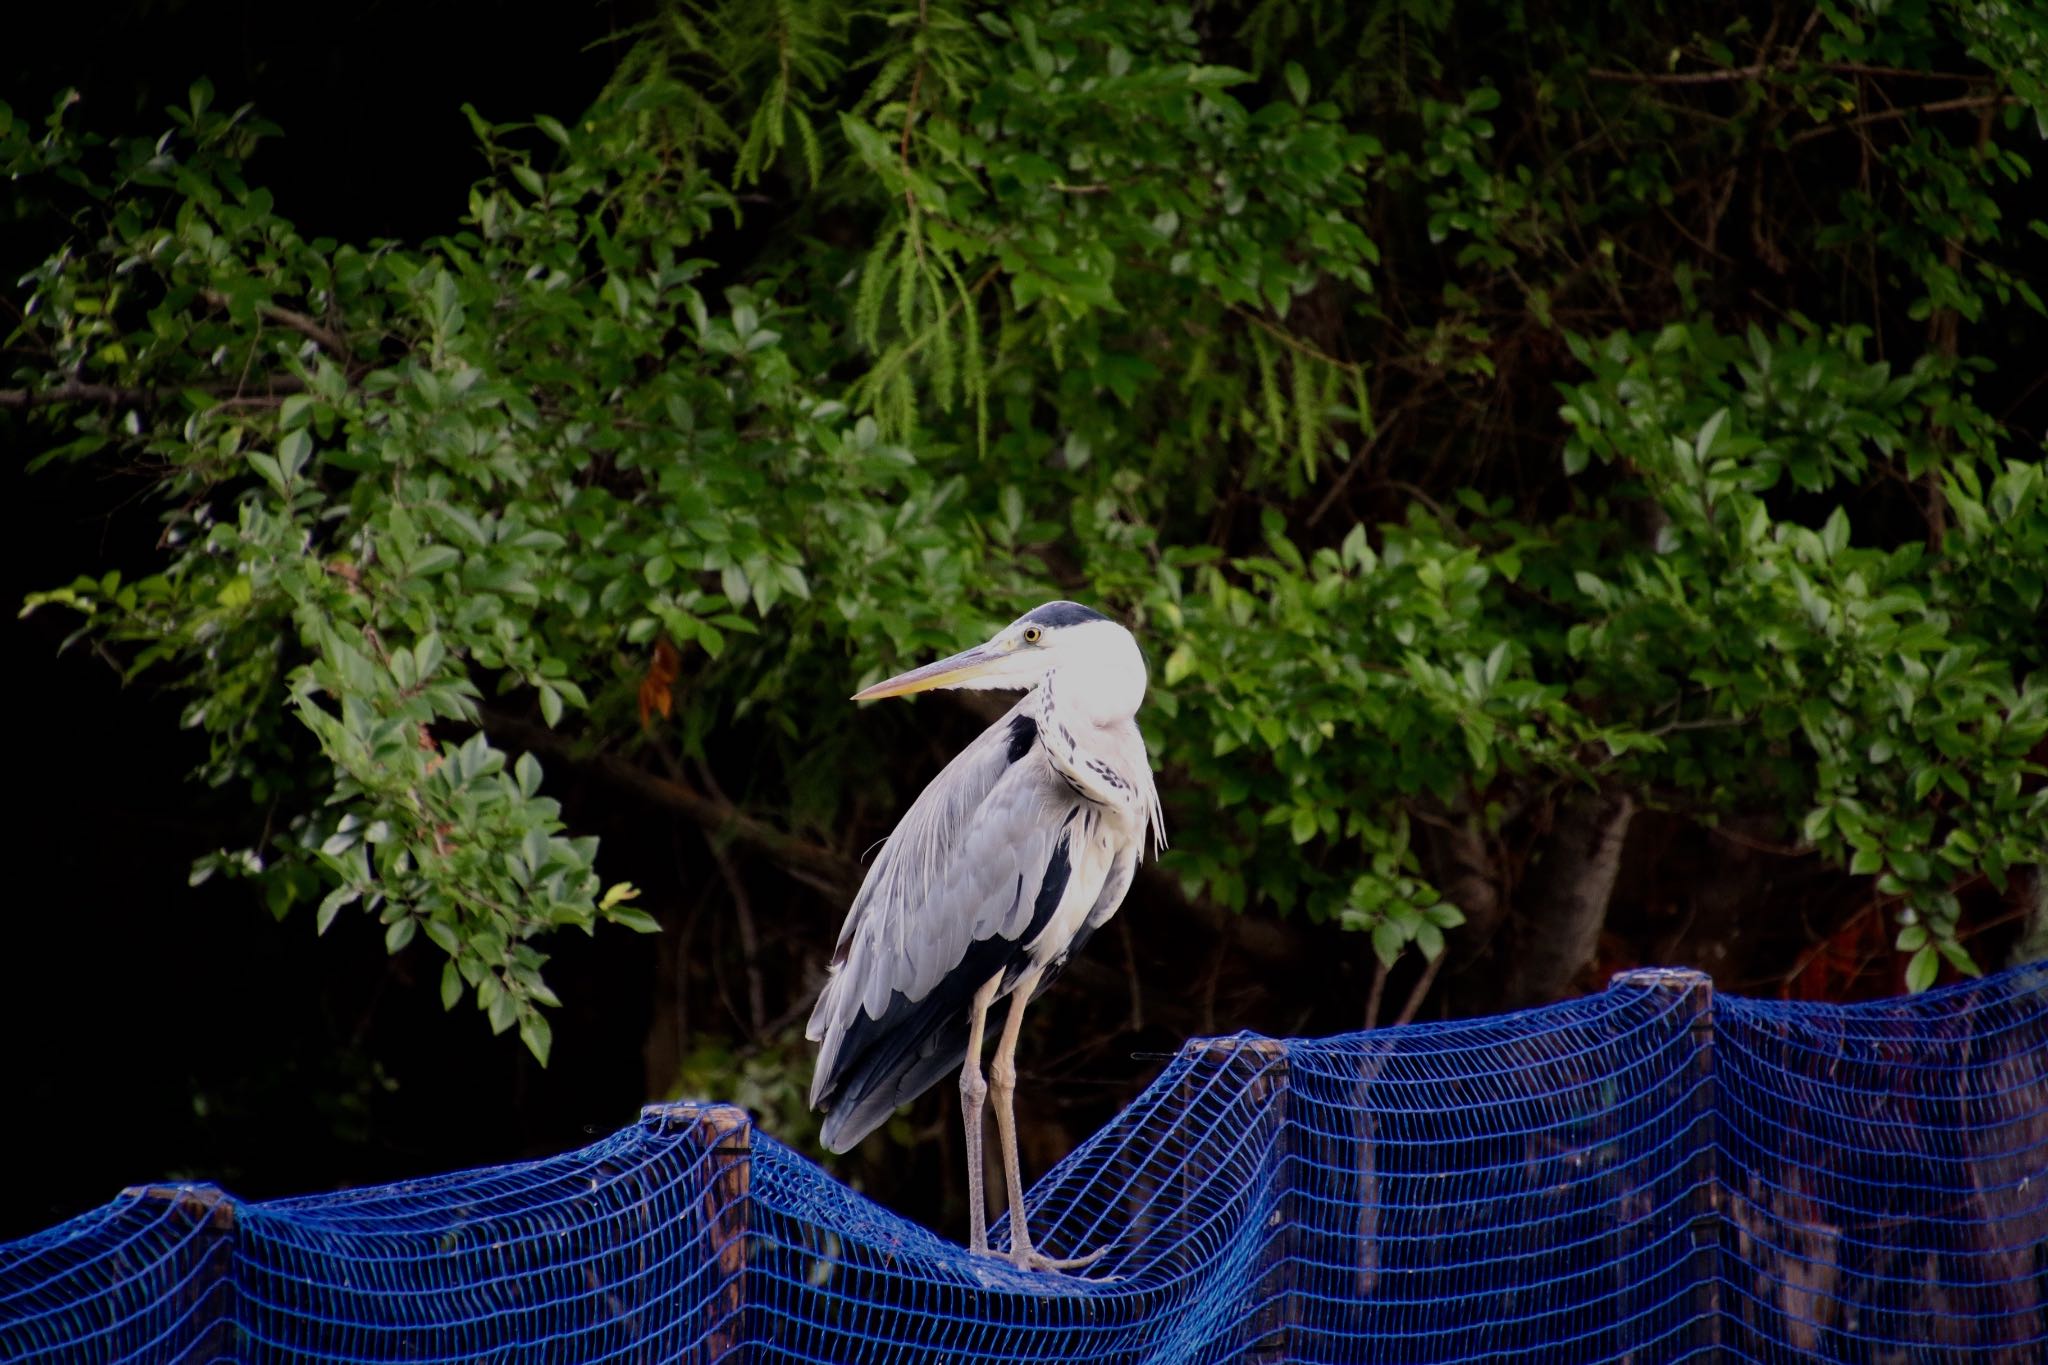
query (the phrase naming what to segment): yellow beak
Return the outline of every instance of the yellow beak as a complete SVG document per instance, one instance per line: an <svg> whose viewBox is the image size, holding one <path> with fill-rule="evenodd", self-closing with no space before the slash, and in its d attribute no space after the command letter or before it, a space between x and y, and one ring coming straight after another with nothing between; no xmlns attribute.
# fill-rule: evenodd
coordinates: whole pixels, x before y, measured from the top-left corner
<svg viewBox="0 0 2048 1365"><path fill-rule="evenodd" d="M1003 656L985 646L976 646L875 684L853 695L852 701L869 701L908 695L935 689L959 686L987 673Z"/></svg>

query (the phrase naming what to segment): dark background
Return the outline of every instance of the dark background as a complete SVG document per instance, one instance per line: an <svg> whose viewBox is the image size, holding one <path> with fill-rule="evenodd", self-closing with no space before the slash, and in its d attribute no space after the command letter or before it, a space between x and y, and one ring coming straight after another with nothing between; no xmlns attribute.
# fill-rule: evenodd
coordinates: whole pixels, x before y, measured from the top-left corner
<svg viewBox="0 0 2048 1365"><path fill-rule="evenodd" d="M251 1198L389 1178L573 1147L630 1122L643 1095L642 1058L655 946L622 932L560 938L550 977L575 1010L558 1028L555 1061L543 1072L513 1036L494 1038L473 1010L442 1015L432 955L385 956L378 925L346 915L318 942L305 915L277 925L248 886L218 880L187 889L193 857L250 841L245 804L187 782L203 742L176 727L183 698L142 683L124 688L116 669L83 646L57 653L74 621L48 611L9 626L18 713L13 776L26 800L13 850L5 994L9 1125L22 1181L0 1207L0 1237L18 1235L106 1200L127 1183L171 1177L216 1180ZM416 239L452 228L482 164L461 103L500 119L578 110L595 95L616 59L605 37L643 18L631 5L541 5L519 20L475 5L374 1L341 9L219 0L9 6L0 91L19 119L40 120L65 87L81 92L73 120L104 134L157 130L197 76L212 80L222 107L249 101L284 130L251 168L308 237ZM95 467L55 467L27 476L24 425L0 423L8 489L6 601L101 565L150 568L157 513L140 478ZM10 283L53 245L0 221L0 264Z"/></svg>
<svg viewBox="0 0 2048 1365"><path fill-rule="evenodd" d="M25 793L4 1005L17 1168L34 1177L0 1208L0 1238L24 1234L108 1200L130 1182L209 1179L253 1200L567 1151L630 1123L646 1099L672 1094L678 1061L700 1040L681 1021L741 1017L729 899L698 831L562 764L547 776L573 830L602 836L606 880L633 880L667 931L652 939L613 929L551 938L548 978L561 996L551 1065L541 1069L512 1034L496 1038L468 1003L444 1014L437 998L441 956L423 940L390 958L370 917L345 913L320 940L306 912L275 923L252 887L219 878L188 888L193 858L258 840L245 795L188 782L204 742L177 727L186 698L146 680L124 686L114 661L63 643L77 620L49 610L9 624L25 744L14 769ZM473 6L372 1L336 25L332 11L217 0L135 0L110 7L45 7L11 20L0 92L19 118L41 119L66 87L82 95L69 120L105 135L153 133L199 76L214 83L216 108L250 102L285 135L264 145L249 170L306 237L422 239L454 229L483 166L462 103L497 121L579 111L597 94L619 55L613 37L646 20L652 3L543 6L518 23ZM1198 922L1139 887L1120 919L1062 978L1061 994L1094 1007L1035 1010L1022 1066L1028 1167L1038 1172L1127 1101L1191 1032L1329 1032L1360 1026L1367 974L1358 939L1332 928L1212 915ZM23 469L39 447L25 423L0 422L0 459L8 472L6 601L109 566L131 575L156 568L157 510L142 474L95 465ZM953 1088L942 1084L916 1108L913 1125L940 1140L938 1162L910 1162L879 1137L834 1169L897 1210L955 1231L965 1218ZM808 1006L779 985L816 975L846 906L762 866L741 867L757 897L773 1017ZM927 778L984 722L942 702L919 714ZM0 220L0 265L11 281L58 244Z"/></svg>
<svg viewBox="0 0 2048 1365"><path fill-rule="evenodd" d="M699 832L563 763L547 767L572 829L602 836L605 880L633 880L667 933L557 936L547 977L561 996L552 1066L539 1068L514 1036L493 1037L473 1007L439 1007L440 954L422 941L392 958L369 917L344 913L320 941L306 912L276 924L251 887L219 879L187 888L193 857L258 841L246 797L189 783L201 742L176 726L185 698L145 682L123 687L117 667L84 646L58 651L75 620L48 611L11 624L21 836L7 863L13 889L0 1012L18 1190L0 1205L0 1238L16 1236L103 1202L129 1182L212 1179L251 1199L379 1181L566 1150L625 1125L649 1096L665 1094L706 1019L743 1023L734 995L731 898ZM479 6L374 0L343 11L217 0L16 6L0 49L0 95L21 119L40 119L66 87L83 96L70 121L109 134L155 132L198 76L214 82L217 107L250 102L285 135L265 145L250 170L307 238L419 240L455 228L482 164L462 103L497 121L579 111L596 95L620 53L611 38L648 19L653 0L572 0L517 17ZM1189 1033L1323 1033L1360 1027L1371 958L1358 935L1271 918L1199 917L1141 884L1117 922L1071 965L1026 1040L1022 1103L1047 1120L1027 1127L1026 1165L1036 1171L1103 1122ZM1648 811L1634 825L1598 961L1575 985L1595 988L1608 970L1646 960L1707 967L1723 988L1764 995L1794 989L1815 943L1850 916L1854 887L1816 859L1775 856ZM132 574L156 567L157 510L141 473L98 464L23 472L36 438L23 423L0 421L0 459L8 470L6 600L112 565ZM829 948L844 905L735 850L762 924L768 1015L802 1017L803 983ZM957 1153L942 1144L936 1169L911 1169L879 1138L835 1168L893 1207L957 1234L964 1219ZM1873 914L1824 989L1829 996L1885 994L1900 986L1884 918ZM1422 1017L1498 1010L1498 959L1447 967ZM924 735L902 750L919 777L934 772L982 722L936 701L916 713ZM1979 400L2027 433L2042 429L2023 365L1990 379ZM58 244L0 219L0 268L11 281ZM957 1143L951 1086L942 1084L914 1110L914 1124ZM1974 944L1987 966L2002 960L2014 928ZM1385 1015L1407 998L1415 967L1394 973ZM853 724L909 725L868 714Z"/></svg>

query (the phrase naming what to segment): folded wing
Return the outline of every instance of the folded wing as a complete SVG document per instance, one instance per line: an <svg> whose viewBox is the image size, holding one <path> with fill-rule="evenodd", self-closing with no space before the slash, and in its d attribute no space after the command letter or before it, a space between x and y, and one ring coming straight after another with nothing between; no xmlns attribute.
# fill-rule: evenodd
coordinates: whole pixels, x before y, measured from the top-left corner
<svg viewBox="0 0 2048 1365"><path fill-rule="evenodd" d="M1036 724L1021 702L950 763L913 805L882 850L848 913L828 979L806 1032L821 1045L810 1102L827 1113L823 1139L829 1150L844 1151L965 1059L969 1007L975 993L999 971L1014 979L1027 962L1025 950L1058 906L1073 870L1068 835L1081 799L1050 768L1036 742Z"/></svg>

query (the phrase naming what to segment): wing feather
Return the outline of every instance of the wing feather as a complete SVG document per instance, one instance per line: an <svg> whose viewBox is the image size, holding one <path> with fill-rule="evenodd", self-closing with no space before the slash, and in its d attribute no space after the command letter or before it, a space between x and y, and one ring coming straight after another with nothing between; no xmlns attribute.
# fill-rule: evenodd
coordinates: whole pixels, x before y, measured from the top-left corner
<svg viewBox="0 0 2048 1365"><path fill-rule="evenodd" d="M849 912L824 989L810 1018L807 1036L822 1044L812 1090L812 1104L831 1093L842 1069L841 1046L860 1017L880 1022L894 1010L925 1000L965 962L987 956L974 948L987 940L1020 941L1031 921L1055 844L1064 832L1053 780L1024 731L1036 728L1021 702L956 757L922 793L879 854Z"/></svg>
<svg viewBox="0 0 2048 1365"><path fill-rule="evenodd" d="M1130 887L1148 826L1156 849L1164 844L1156 789L1137 726L1106 727L1098 766L1078 783L1038 741L1038 722L1029 694L956 757L922 793L882 849L848 912L827 978L806 1032L820 1047L809 1102L827 1113L822 1138L829 1150L845 1151L964 1059L971 999L994 975L1003 974L1005 992L1032 963L1051 969L1037 981L1041 990L1074 949L1114 913ZM1071 889L1090 905L1070 944L1039 945L1058 952L1051 962L1032 947L1078 876L1087 880ZM1076 856L1086 839L1094 847L1105 806L1087 794L1099 788L1129 819L1130 838L1109 858Z"/></svg>

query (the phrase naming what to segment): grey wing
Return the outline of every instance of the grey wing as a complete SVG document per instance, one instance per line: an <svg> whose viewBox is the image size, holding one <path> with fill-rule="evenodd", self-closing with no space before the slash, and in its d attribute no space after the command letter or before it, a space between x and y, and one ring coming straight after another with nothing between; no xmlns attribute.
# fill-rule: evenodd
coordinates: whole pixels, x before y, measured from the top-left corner
<svg viewBox="0 0 2048 1365"><path fill-rule="evenodd" d="M839 935L825 985L806 1031L812 1041L823 1041L835 1008L849 995L876 1006L886 1000L886 988L910 988L920 983L915 973L877 973L876 961L883 958L906 959L936 927L919 919L935 885L949 872L967 828L1004 774L1031 750L1036 738L1036 723L1026 711L1024 698L951 761L913 803L884 844L851 905ZM879 982L884 992L878 1000L872 991Z"/></svg>
<svg viewBox="0 0 2048 1365"><path fill-rule="evenodd" d="M1024 738L1014 711L948 766L907 814L858 894L807 1033L821 1044L810 1103L827 1111L826 1146L842 1151L949 1070L964 1056L967 1009L975 992L993 976L1022 968L1025 948L1057 906L1071 874L1067 823L1079 800L1047 767L1035 745Z"/></svg>

